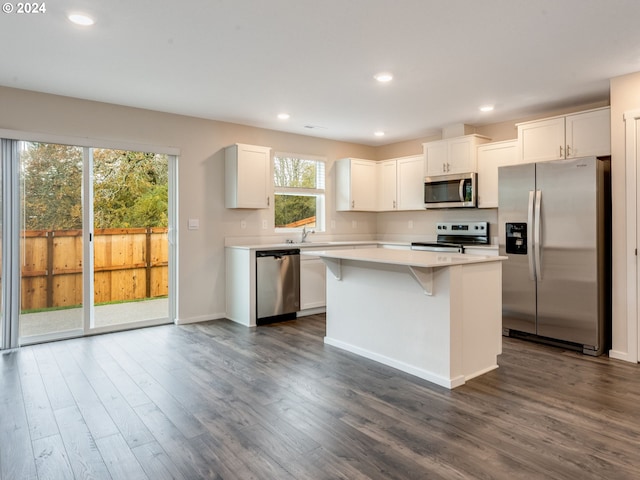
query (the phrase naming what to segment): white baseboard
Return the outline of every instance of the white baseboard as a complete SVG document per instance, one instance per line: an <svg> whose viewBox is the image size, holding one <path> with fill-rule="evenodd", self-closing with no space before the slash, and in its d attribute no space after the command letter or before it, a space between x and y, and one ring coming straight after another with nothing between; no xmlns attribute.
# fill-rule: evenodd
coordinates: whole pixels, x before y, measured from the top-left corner
<svg viewBox="0 0 640 480"><path fill-rule="evenodd" d="M465 376L458 376L450 379L436 374L432 372L419 368L361 348L329 337L324 336L324 343L339 348L402 371L449 389L452 389L465 383Z"/></svg>
<svg viewBox="0 0 640 480"><path fill-rule="evenodd" d="M317 307L315 308L311 308L307 309L297 312L297 317L301 317L311 315L323 313L327 312L326 311L326 307Z"/></svg>
<svg viewBox="0 0 640 480"><path fill-rule="evenodd" d="M224 312L215 314L199 316L183 318L177 318L175 322L176 325L183 325L187 324L204 322L213 320L217 320L225 318Z"/></svg>
<svg viewBox="0 0 640 480"><path fill-rule="evenodd" d="M637 363L637 359L632 356L628 353L615 350L609 350L608 354L610 358L624 361L632 363Z"/></svg>

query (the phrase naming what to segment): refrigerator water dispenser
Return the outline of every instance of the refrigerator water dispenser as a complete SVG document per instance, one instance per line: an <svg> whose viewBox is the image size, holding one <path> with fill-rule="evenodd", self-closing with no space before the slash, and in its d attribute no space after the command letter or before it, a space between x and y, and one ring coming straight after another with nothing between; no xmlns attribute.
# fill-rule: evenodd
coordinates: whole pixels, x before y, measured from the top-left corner
<svg viewBox="0 0 640 480"><path fill-rule="evenodd" d="M507 254L527 255L527 223L506 223L506 240L505 245Z"/></svg>

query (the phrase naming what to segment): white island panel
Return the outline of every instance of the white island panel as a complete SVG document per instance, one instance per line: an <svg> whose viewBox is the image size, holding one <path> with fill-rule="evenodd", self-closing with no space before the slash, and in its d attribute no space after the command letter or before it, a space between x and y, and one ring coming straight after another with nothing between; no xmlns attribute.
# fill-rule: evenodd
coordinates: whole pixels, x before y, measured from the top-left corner
<svg viewBox="0 0 640 480"><path fill-rule="evenodd" d="M339 276L333 275L330 268L327 274L327 322L326 343L399 369L448 388L453 388L476 376L497 368L497 355L501 353L501 263L498 256L489 261L484 257L440 255L429 252L419 252L402 258L392 253L387 264L378 252L357 253L337 251L323 253L329 265L340 265ZM412 275L409 267L432 268L432 295L428 295Z"/></svg>

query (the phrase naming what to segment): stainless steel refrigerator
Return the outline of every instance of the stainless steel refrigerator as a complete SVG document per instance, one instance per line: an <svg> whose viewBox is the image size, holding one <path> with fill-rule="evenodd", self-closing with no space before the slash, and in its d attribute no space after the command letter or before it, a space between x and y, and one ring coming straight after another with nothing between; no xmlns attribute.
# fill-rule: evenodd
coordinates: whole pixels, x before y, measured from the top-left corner
<svg viewBox="0 0 640 480"><path fill-rule="evenodd" d="M588 157L575 159L499 167L499 254L509 258L503 262L503 334L514 336L528 336L535 340L566 342L587 354L600 355L609 344L611 259L610 250L610 160Z"/></svg>

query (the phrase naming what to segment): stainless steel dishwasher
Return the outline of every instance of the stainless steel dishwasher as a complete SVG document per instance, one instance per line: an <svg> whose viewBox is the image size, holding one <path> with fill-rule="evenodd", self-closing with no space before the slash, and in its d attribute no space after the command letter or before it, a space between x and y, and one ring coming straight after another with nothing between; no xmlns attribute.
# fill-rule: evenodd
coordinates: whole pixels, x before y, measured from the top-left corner
<svg viewBox="0 0 640 480"><path fill-rule="evenodd" d="M277 250L256 251L256 301L257 325L262 325L278 321L295 318L300 306L300 249L280 249Z"/></svg>

